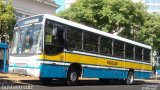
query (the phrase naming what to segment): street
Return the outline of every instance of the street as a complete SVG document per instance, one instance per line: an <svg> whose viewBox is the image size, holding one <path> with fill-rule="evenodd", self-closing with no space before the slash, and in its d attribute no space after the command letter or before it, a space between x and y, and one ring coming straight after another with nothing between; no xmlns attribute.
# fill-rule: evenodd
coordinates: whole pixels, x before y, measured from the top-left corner
<svg viewBox="0 0 160 90"><path fill-rule="evenodd" d="M133 85L124 85L120 83L113 82L109 84L99 83L98 81L94 81L90 80L92 81L80 81L78 85L76 86L66 86L64 83L60 82L54 82L50 84L44 85L46 84L31 84L35 86L33 86L33 88L35 90L52 90L50 89L55 90L141 90L148 85L151 85L156 88L153 90L158 90L160 89L160 85L159 87L158 84L149 83L141 82L137 82ZM144 89L142 90L147 90L148 89ZM30 84L32 83L28 83ZM150 88L149 90L151 90Z"/></svg>
<svg viewBox="0 0 160 90"><path fill-rule="evenodd" d="M114 81L114 83L106 84L102 84L97 81L85 81L87 80L83 81L80 81L78 85L76 86L68 86L64 83L60 81L53 81L52 83L48 84L44 84L40 82L37 80L25 80L23 81L22 79L22 83L11 83L4 85L6 84L2 84L1 89L5 90L6 89L8 88L4 87L5 86L10 86L8 87L12 86L14 88L16 86L27 86L25 85L31 86L31 90L158 90L160 89L160 85L152 83L148 83L137 81L136 81L134 85L123 85L119 83L115 83ZM145 89L143 88L147 87L150 89ZM11 89L7 89L9 90L11 90Z"/></svg>
<svg viewBox="0 0 160 90"><path fill-rule="evenodd" d="M135 85L124 85L119 81L112 80L109 84L105 83L101 83L97 80L80 80L77 84L76 86L67 86L63 81L57 80L53 80L52 82L48 83L44 83L40 82L36 77L36 79L31 77L31 79L27 76L18 76L18 75L14 77L13 78L9 76L3 75L4 76L0 76L0 89L3 90L160 90L160 86L159 81L151 80L136 80L134 84Z"/></svg>

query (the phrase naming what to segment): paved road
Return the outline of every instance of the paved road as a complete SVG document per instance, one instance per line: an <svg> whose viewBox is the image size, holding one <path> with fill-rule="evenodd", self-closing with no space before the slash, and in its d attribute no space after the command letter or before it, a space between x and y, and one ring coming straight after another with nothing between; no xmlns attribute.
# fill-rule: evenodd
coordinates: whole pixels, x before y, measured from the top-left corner
<svg viewBox="0 0 160 90"><path fill-rule="evenodd" d="M34 90L160 90L160 84L152 83L148 83L141 81L136 81L134 85L124 85L119 82L115 81L113 81L109 84L101 83L99 81L95 80L91 80L89 81L85 80L81 80L78 84L77 86L67 86L64 82L56 80L53 81L53 82L46 84L44 84L40 82L37 80L24 80L20 81L23 83L17 83L9 81L1 80L1 85L0 89L7 90L11 90L11 89L7 87L10 87L15 88L15 86L23 86L18 90L21 90L25 88L27 89L25 90L30 90L28 89ZM28 85L28 88L27 87Z"/></svg>

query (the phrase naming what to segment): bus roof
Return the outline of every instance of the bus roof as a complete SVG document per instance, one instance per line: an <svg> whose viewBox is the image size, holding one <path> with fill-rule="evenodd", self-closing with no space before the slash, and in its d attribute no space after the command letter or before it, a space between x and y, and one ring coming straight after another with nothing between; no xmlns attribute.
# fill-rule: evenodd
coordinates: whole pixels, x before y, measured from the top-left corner
<svg viewBox="0 0 160 90"><path fill-rule="evenodd" d="M47 18L60 23L68 25L74 27L85 30L86 31L92 32L97 34L105 36L111 38L122 41L128 43L142 47L149 49L152 49L151 46L146 45L132 40L128 39L115 35L102 31L98 30L99 29L94 29L94 28L83 25L75 22L64 19L56 16L47 14L43 14L45 19L46 18Z"/></svg>

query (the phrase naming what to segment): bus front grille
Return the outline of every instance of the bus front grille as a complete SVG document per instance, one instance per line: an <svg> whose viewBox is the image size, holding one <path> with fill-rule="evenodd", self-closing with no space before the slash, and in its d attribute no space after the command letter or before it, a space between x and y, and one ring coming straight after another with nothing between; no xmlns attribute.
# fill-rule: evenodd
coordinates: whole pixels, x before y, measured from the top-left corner
<svg viewBox="0 0 160 90"><path fill-rule="evenodd" d="M26 67L28 65L25 63L16 63L16 67Z"/></svg>

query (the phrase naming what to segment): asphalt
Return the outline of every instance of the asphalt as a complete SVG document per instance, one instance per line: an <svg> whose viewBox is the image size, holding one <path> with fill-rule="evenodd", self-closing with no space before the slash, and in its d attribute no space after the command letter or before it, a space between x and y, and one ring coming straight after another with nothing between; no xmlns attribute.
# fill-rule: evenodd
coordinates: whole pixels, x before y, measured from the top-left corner
<svg viewBox="0 0 160 90"><path fill-rule="evenodd" d="M137 81L133 84L135 85L127 85L121 84L121 83L117 81L113 81L108 84L109 83L101 83L97 80L82 80L78 82L76 86L67 86L63 81L55 80L49 83L43 83L38 81L40 80L21 80L21 83L17 82L5 81L4 79L3 83L0 84L0 89L2 90L14 90L12 89L16 87L18 86L22 88L18 89L13 89L16 90L160 90L160 84L156 83L150 83L142 81ZM31 89L29 89L25 87L29 87ZM11 86L13 88L11 89L10 88Z"/></svg>

